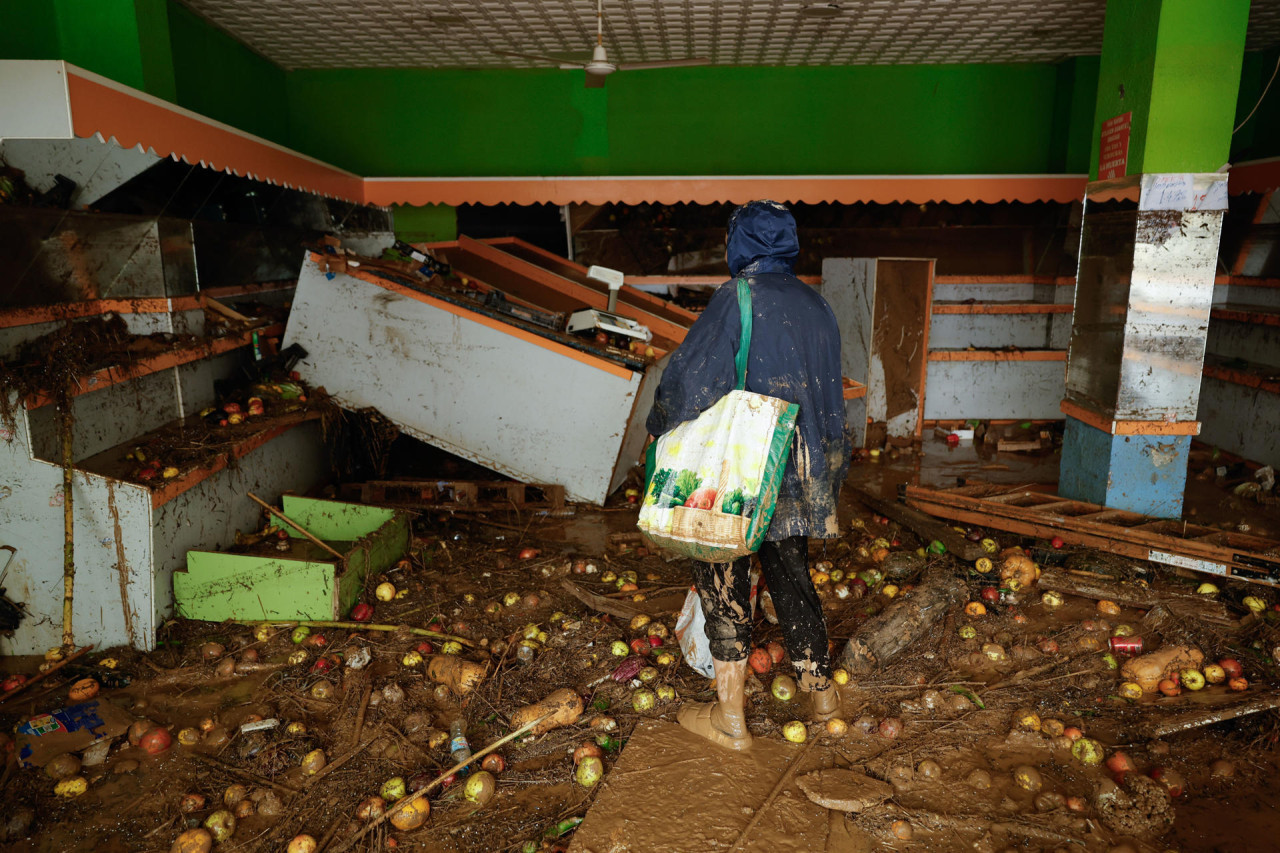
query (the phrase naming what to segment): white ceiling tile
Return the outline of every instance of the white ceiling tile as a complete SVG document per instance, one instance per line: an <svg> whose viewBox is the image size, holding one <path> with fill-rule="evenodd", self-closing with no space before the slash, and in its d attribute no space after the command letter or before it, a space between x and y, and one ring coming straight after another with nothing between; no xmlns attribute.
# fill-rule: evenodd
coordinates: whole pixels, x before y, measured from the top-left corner
<svg viewBox="0 0 1280 853"><path fill-rule="evenodd" d="M799 15L804 5L827 5L819 0L605 0L605 42L611 60L621 63L702 56L720 64L870 64L965 62L1025 62L1100 53L1106 0L841 0L839 17L816 19ZM503 55L502 51L585 59L595 42L596 18L593 0L182 0L186 5L285 68L406 67L546 67L546 62ZM1247 47L1255 49L1280 45L1280 0L1252 0Z"/></svg>

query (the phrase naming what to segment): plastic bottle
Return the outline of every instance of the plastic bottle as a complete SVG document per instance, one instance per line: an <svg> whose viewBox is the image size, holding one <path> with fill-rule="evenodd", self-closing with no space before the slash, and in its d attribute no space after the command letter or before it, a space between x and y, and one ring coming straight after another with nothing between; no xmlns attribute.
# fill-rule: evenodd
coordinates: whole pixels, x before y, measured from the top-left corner
<svg viewBox="0 0 1280 853"><path fill-rule="evenodd" d="M456 764L471 758L472 751L465 735L463 718L458 718L450 725L450 741L449 748L452 757ZM465 767L458 771L459 776L466 776L469 770Z"/></svg>

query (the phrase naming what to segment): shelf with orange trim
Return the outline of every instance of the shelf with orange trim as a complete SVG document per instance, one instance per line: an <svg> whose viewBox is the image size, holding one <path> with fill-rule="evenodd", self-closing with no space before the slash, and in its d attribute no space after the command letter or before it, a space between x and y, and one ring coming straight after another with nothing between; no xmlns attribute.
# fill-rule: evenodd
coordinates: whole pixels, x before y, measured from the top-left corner
<svg viewBox="0 0 1280 853"><path fill-rule="evenodd" d="M928 360L932 362L945 362L949 361L968 362L1017 362L1034 361L1039 362L1066 361L1066 350L963 350L939 349L928 352Z"/></svg>
<svg viewBox="0 0 1280 853"><path fill-rule="evenodd" d="M78 319L110 313L126 314L169 313L201 309L199 296L157 297L89 300L37 306L29 306L0 309L0 329Z"/></svg>
<svg viewBox="0 0 1280 853"><path fill-rule="evenodd" d="M1210 378L1275 394L1280 394L1280 366L1276 366L1244 361L1240 359L1228 359L1208 355L1203 366L1203 375Z"/></svg>
<svg viewBox="0 0 1280 853"><path fill-rule="evenodd" d="M226 428L238 430L240 436L224 450L214 455L199 465L188 467L172 479L141 482L132 476L136 464L125 456L137 446L146 444L149 437L167 433L186 424L198 422L200 416L194 415L173 421L147 433L131 439L123 444L106 449L75 464L77 469L113 480L141 486L150 491L152 508L158 508L166 504L227 468L233 459L241 459L276 438L310 420L317 420L320 416L318 412L301 411L265 418L261 422Z"/></svg>
<svg viewBox="0 0 1280 853"><path fill-rule="evenodd" d="M222 338L204 340L195 344L143 358L126 365L116 365L105 367L83 378L80 384L71 396L78 396L149 375L235 350L250 345L255 331L261 336L275 336L283 333L283 325L276 324ZM40 393L27 398L25 405L27 409L34 410L50 404L53 399L46 393Z"/></svg>
<svg viewBox="0 0 1280 853"><path fill-rule="evenodd" d="M1220 304L1212 307L1210 316L1212 320L1219 320L1269 326L1280 326L1280 307L1237 304Z"/></svg>
<svg viewBox="0 0 1280 853"><path fill-rule="evenodd" d="M1070 314L1073 310L1073 304L1036 303L1012 301L1006 302L957 302L936 301L932 302L932 313L936 315L1015 315L1038 314Z"/></svg>
<svg viewBox="0 0 1280 853"><path fill-rule="evenodd" d="M983 285L1012 284L1070 286L1075 286L1075 276L1053 276L1018 274L1012 275L935 275L935 284L946 285Z"/></svg>

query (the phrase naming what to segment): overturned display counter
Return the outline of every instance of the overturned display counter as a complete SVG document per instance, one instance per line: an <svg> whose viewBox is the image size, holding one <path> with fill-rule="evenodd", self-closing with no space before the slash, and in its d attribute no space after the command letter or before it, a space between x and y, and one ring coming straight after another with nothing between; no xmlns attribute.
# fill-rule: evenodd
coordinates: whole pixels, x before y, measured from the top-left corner
<svg viewBox="0 0 1280 853"><path fill-rule="evenodd" d="M384 270L375 260L333 263L332 256L312 255L304 262L283 344L300 344L308 354L296 367L307 383L322 387L346 409L375 408L412 436L523 482L563 484L568 499L601 505L639 458L646 434L645 421L666 355L681 342L695 315L624 286L615 311L653 331L648 354L636 353L561 332L545 319L587 307L605 309L608 292L585 279L586 270L561 259L554 262L521 245L522 256L504 250L511 242L463 240L431 248L453 266L449 278L441 280Z"/></svg>

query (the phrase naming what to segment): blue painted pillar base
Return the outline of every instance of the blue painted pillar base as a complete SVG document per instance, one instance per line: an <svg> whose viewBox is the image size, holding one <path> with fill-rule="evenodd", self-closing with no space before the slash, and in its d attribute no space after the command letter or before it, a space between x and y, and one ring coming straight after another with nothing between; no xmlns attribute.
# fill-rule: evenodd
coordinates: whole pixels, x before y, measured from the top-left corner
<svg viewBox="0 0 1280 853"><path fill-rule="evenodd" d="M1113 435L1066 416L1058 491L1059 496L1161 518L1180 518L1182 513L1192 436Z"/></svg>

